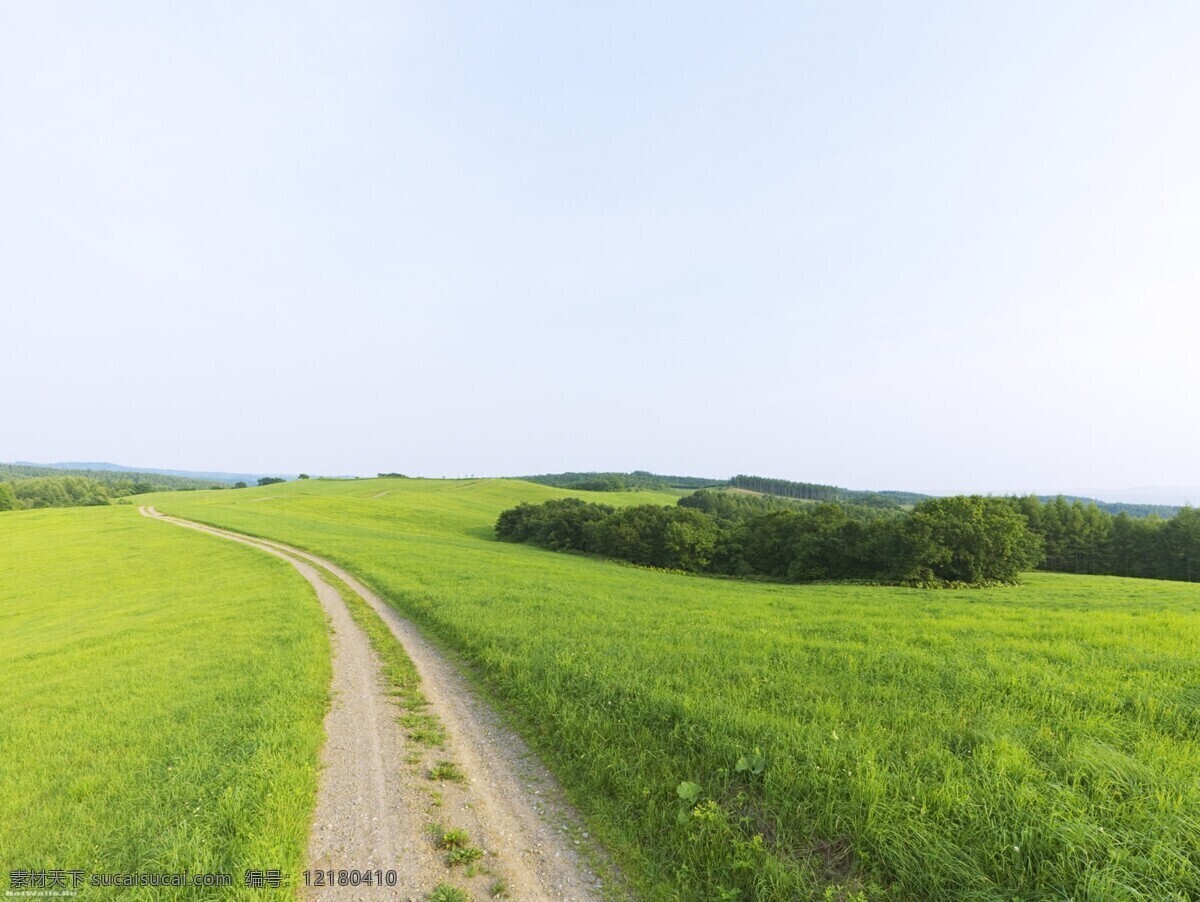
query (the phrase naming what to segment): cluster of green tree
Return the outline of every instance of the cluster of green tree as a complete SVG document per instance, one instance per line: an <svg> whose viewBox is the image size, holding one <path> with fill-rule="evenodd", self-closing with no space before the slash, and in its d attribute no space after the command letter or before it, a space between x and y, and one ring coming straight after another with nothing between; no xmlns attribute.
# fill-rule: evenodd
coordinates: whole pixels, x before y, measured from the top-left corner
<svg viewBox="0 0 1200 902"><path fill-rule="evenodd" d="M834 486L739 474L728 481L729 487L770 495L807 501L849 503L876 508L899 509L917 504L930 497L915 493L891 491L882 492L857 491Z"/></svg>
<svg viewBox="0 0 1200 902"><path fill-rule="evenodd" d="M871 493L861 493L859 494L877 495L901 507L910 508L923 501L928 499L933 496L926 494L902 491L890 490L882 490L882 491Z"/></svg>
<svg viewBox="0 0 1200 902"><path fill-rule="evenodd" d="M160 491L191 491L201 489L226 489L228 485L183 477L118 470L69 470L31 465L0 464L0 510L105 505L124 497Z"/></svg>
<svg viewBox="0 0 1200 902"><path fill-rule="evenodd" d="M285 478L277 477L268 477L260 477L257 481L257 485L261 487L270 485L279 484L286 482Z"/></svg>
<svg viewBox="0 0 1200 902"><path fill-rule="evenodd" d="M705 488L696 491L680 499L678 505L700 510L719 520L736 523L757 515L776 510L810 510L813 505L809 502L772 495ZM861 522L867 522L882 517L893 517L902 513L899 507L844 503L839 503L849 518Z"/></svg>
<svg viewBox="0 0 1200 902"><path fill-rule="evenodd" d="M55 475L13 479L0 483L0 510L106 505L120 498L149 492L168 490L148 482L135 482L128 479L116 479L105 482L76 475ZM181 491L193 491L197 488L191 485L170 490ZM229 488L219 485L206 488Z"/></svg>
<svg viewBox="0 0 1200 902"><path fill-rule="evenodd" d="M1091 498L1066 495L1068 496L1037 496L1043 504L1056 502L1058 497L1063 497L1067 502L1072 504L1078 502L1084 505L1094 505L1104 512L1115 515L1126 513L1132 517L1141 518L1156 516L1164 519L1172 517L1179 512L1182 506L1144 503L1106 502Z"/></svg>
<svg viewBox="0 0 1200 902"><path fill-rule="evenodd" d="M157 491L167 491L193 489L228 488L227 484L216 481L186 477L124 470L80 469L67 469L24 464L0 464L0 482L35 477L49 477L53 478L67 476L81 477L106 486L114 497Z"/></svg>
<svg viewBox="0 0 1200 902"><path fill-rule="evenodd" d="M680 499L677 504L682 507L699 510L719 520L736 523L767 512L784 509L793 510L802 506L799 502L778 496L737 492L714 488L702 488Z"/></svg>
<svg viewBox="0 0 1200 902"><path fill-rule="evenodd" d="M1081 500L1070 501L1060 496L1046 503L1038 496L1007 499L1009 504L1026 518L1031 530L1042 538L1045 551L1043 569L1062 572L1116 575L1190 581L1200 580L1200 509L1182 507L1168 520L1155 515L1139 518L1123 510L1114 516L1093 503L1086 504Z"/></svg>
<svg viewBox="0 0 1200 902"><path fill-rule="evenodd" d="M733 477L729 482L730 487L783 497L814 501L837 501L841 500L845 490L835 486L791 481L782 479L752 476L740 474Z"/></svg>
<svg viewBox="0 0 1200 902"><path fill-rule="evenodd" d="M773 497L808 502L834 502L878 509L907 510L933 497L927 494L890 490L874 492L847 489L843 487L740 474L727 480L653 474L646 471L634 471L629 473L605 472L571 472L522 477L527 481L573 490L602 491L662 490L672 488L731 488ZM1094 499L1065 496L1067 501L1097 506L1103 511L1114 515L1126 513L1133 517L1153 517L1170 518L1180 510L1179 506L1098 501ZM1052 496L1039 496L1043 504L1055 501ZM380 473L381 477L397 477L402 474Z"/></svg>
<svg viewBox="0 0 1200 902"><path fill-rule="evenodd" d="M728 481L693 477L654 474L647 471L633 471L628 473L608 472L571 472L520 477L526 481L561 488L583 491L617 491L662 490L672 488L687 488L692 489L710 486L724 485Z"/></svg>
<svg viewBox="0 0 1200 902"><path fill-rule="evenodd" d="M384 473L378 473L378 478L409 478L404 474L396 472L388 472Z"/></svg>
<svg viewBox="0 0 1200 902"><path fill-rule="evenodd" d="M923 500L910 514L856 518L847 506L829 503L754 511L748 506L728 509L731 516L715 516L700 509L704 504L725 503L714 492L700 505L612 507L568 498L535 505L526 503L502 512L495 527L501 540L529 542L551 549L584 551L656 567L747 577L765 577L796 582L853 579L912 585L933 585L1010 583L1041 560L1041 541L1027 528L1025 520L1005 499L963 496Z"/></svg>
<svg viewBox="0 0 1200 902"><path fill-rule="evenodd" d="M78 476L47 476L12 480L5 486L14 503L6 508L0 499L0 509L18 509L58 507L108 505L115 496L109 487L97 481Z"/></svg>

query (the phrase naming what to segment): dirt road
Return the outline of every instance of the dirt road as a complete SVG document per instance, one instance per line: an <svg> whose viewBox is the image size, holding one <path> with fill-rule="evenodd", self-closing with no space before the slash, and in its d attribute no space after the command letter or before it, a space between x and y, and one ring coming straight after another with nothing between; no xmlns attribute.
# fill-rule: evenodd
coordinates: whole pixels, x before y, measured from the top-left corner
<svg viewBox="0 0 1200 902"><path fill-rule="evenodd" d="M592 848L578 818L569 808L555 780L514 732L471 690L455 669L398 614L355 578L332 563L289 546L161 514L152 507L140 507L143 515L246 544L286 560L312 584L331 624L333 679L317 805L309 839L307 867L311 870L396 871L396 886L301 889L306 898L424 900L441 882L458 887L475 900L497 896L518 900L599 900L603 883L580 854ZM320 577L319 566L349 586L379 614L411 658L421 678L421 690L448 738L440 747L412 741L397 722L398 709L384 686L379 659L338 593ZM464 830L484 856L464 867L447 864L448 852L437 844L439 836L450 829ZM442 762L451 762L463 778L434 781L428 775Z"/></svg>

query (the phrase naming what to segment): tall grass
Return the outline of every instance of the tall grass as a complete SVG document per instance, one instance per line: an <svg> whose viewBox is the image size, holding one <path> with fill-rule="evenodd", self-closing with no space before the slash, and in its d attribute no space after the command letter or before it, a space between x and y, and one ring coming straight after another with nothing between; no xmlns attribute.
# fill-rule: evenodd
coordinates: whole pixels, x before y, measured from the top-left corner
<svg viewBox="0 0 1200 902"><path fill-rule="evenodd" d="M781 586L662 573L492 541L490 524L505 506L568 494L519 482L389 480L277 486L269 490L158 496L160 509L301 545L350 567L438 640L462 653L521 723L647 898L1200 899L1200 586L1036 573L1020 588L952 592L845 586ZM646 494L604 497L604 501L638 504Z"/></svg>

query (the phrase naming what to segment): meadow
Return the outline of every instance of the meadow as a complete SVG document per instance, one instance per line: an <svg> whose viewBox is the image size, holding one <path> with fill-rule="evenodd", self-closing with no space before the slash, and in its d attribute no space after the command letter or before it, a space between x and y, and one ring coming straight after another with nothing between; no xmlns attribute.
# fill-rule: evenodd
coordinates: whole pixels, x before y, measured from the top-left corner
<svg viewBox="0 0 1200 902"><path fill-rule="evenodd" d="M300 873L314 799L330 668L324 616L311 590L287 564L248 548L141 517L133 506L0 513L0 617L4 626L0 652L0 878L8 889L11 870L78 869L88 882L93 874L227 873L234 881L229 889L145 887L120 891L123 898L292 898L293 889L245 889L244 870L278 869L289 883ZM119 891L85 884L79 897L110 898Z"/></svg>
<svg viewBox="0 0 1200 902"><path fill-rule="evenodd" d="M541 751L643 899L701 899L1191 899L1200 898L1200 585L1035 573L1021 587L955 591L836 585L792 586L667 573L494 541L492 523L503 508L570 494L550 487L500 480L396 480L296 482L262 489L164 494L146 499L160 510L301 546L350 568L465 663ZM604 494L607 503L673 502L674 495Z"/></svg>

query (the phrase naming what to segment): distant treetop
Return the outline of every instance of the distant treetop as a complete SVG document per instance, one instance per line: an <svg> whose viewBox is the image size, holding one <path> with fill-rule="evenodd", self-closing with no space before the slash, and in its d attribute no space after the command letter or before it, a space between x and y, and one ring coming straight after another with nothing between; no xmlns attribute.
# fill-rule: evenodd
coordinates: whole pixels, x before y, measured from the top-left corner
<svg viewBox="0 0 1200 902"><path fill-rule="evenodd" d="M209 480L125 470L97 469L73 469L25 464L0 464L0 510L105 505L129 496L162 491L188 491L200 489L225 489L227 485Z"/></svg>
<svg viewBox="0 0 1200 902"><path fill-rule="evenodd" d="M527 481L566 489L588 491L619 491L720 488L735 489L802 501L833 501L883 509L898 509L911 506L931 496L907 492L880 492L856 491L834 486L755 476L741 475L728 479L653 474L647 471L626 472L569 472L520 477Z"/></svg>
<svg viewBox="0 0 1200 902"><path fill-rule="evenodd" d="M21 479L40 477L82 477L110 488L115 496L169 490L226 488L227 484L214 480L127 470L93 469L73 469L25 464L0 463L0 482L11 482Z"/></svg>
<svg viewBox="0 0 1200 902"><path fill-rule="evenodd" d="M848 503L879 508L900 508L912 506L932 496L909 492L889 491L878 492L852 490L836 486L792 481L782 479L751 476L739 474L728 481L731 487L764 494L809 501Z"/></svg>
<svg viewBox="0 0 1200 902"><path fill-rule="evenodd" d="M1182 508L1181 506L1144 503L1114 502L1106 502L1087 497L1073 496L1062 496L1070 505L1079 502L1085 506L1094 505L1104 512L1115 515L1125 513L1134 518L1158 517L1164 519L1168 519L1175 516ZM1059 496L1038 496L1041 503L1054 503Z"/></svg>
<svg viewBox="0 0 1200 902"><path fill-rule="evenodd" d="M707 478L653 474L647 471L627 472L570 472L519 477L527 481L559 488L586 491L615 491L660 490L671 488L687 488L694 489L728 484L728 480Z"/></svg>

